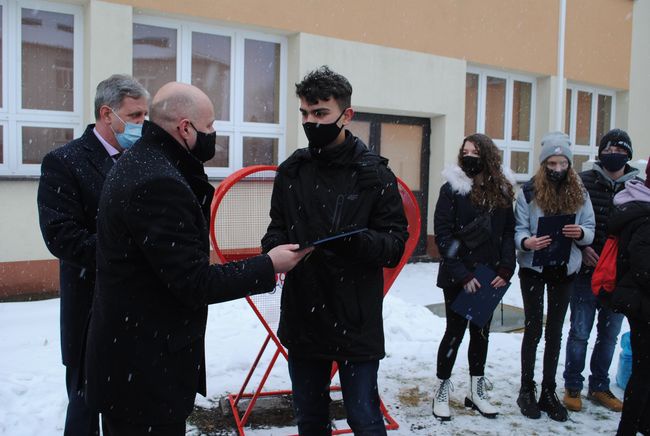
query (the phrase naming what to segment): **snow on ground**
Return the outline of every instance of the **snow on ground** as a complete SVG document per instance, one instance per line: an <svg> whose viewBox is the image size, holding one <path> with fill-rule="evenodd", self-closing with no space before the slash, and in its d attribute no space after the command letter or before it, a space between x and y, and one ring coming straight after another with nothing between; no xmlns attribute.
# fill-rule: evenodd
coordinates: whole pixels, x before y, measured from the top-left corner
<svg viewBox="0 0 650 436"><path fill-rule="evenodd" d="M445 327L444 319L432 314L424 305L442 302L442 292L434 285L438 264L432 263L408 264L385 299L384 312L387 356L380 364L379 385L382 399L401 427L388 435L442 435L469 434L492 435L527 434L550 435L569 432L585 434L614 434L620 416L585 400L583 412L571 413L568 423L553 422L544 414L540 420L529 420L521 415L516 404L519 385L521 333L491 333L486 375L494 385L491 395L501 412L497 419L489 420L462 406L469 382L467 358L468 333L461 345L452 380L455 389L451 395L453 417L451 422L441 424L431 416L431 403L435 382L435 355ZM59 299L42 301L0 304L0 435L61 435L63 427L66 404L64 369L60 362L59 321ZM211 306L206 339L208 387L208 398L197 397L197 405L212 406L221 396L238 391L265 337L259 322L245 300ZM287 389L289 384L286 362L280 357L266 384L267 389ZM516 277L504 299L506 303L522 307L518 281ZM283 435L296 430L272 428L245 432L248 435ZM558 369L558 397L562 397L563 350ZM541 363L543 348L541 343L538 350L537 381L541 379ZM613 381L618 363L618 346L610 373ZM622 398L622 390L613 384L612 391ZM188 426L188 434L198 435L197 431ZM592 334L588 353L593 349L594 338ZM563 338L567 339L568 315ZM262 363L271 358L268 350ZM623 332L629 329L624 321Z"/></svg>

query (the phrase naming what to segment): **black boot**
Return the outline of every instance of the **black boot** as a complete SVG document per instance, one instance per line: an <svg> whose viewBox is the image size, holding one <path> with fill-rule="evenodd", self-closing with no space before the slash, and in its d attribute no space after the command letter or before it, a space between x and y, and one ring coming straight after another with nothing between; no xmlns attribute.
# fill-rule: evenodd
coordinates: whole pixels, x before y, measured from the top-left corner
<svg viewBox="0 0 650 436"><path fill-rule="evenodd" d="M522 383L517 401L517 403L520 408L521 413L525 416L532 419L539 419L541 415L536 398L536 388L534 382L530 382L528 383Z"/></svg>
<svg viewBox="0 0 650 436"><path fill-rule="evenodd" d="M560 402L555 391L554 387L547 387L542 385L541 395L538 404L540 410L547 412L548 416L553 420L561 422L564 422L568 420L568 413L566 408Z"/></svg>

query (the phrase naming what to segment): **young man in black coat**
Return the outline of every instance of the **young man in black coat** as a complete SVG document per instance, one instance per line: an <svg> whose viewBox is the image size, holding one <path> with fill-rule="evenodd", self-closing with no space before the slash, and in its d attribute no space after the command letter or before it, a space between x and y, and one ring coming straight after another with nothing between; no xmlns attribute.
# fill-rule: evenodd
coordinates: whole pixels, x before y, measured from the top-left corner
<svg viewBox="0 0 650 436"><path fill-rule="evenodd" d="M49 251L60 260L61 346L63 363L66 367L66 386L69 400L64 430L65 435L99 435L98 413L87 408L78 385L82 360L82 344L95 284L96 219L99 196L107 173L114 163L115 157L133 142L134 136L128 134L140 130L148 111L148 93L142 85L129 76L114 75L98 84L95 99L95 113L96 123L88 125L83 135L62 147L50 152L44 157L41 167L41 177L38 192L38 207L41 231Z"/></svg>
<svg viewBox="0 0 650 436"><path fill-rule="evenodd" d="M382 312L383 292L383 267L394 267L401 258L408 235L405 215L395 176L387 166L387 160L369 151L365 144L344 128L352 119L351 97L352 89L347 79L324 66L308 75L296 86L304 130L309 141L308 149L299 149L280 166L275 179L270 215L271 222L261 244L266 251L285 243L305 243L352 230L366 229L359 233L318 246L308 257L286 276L282 292L281 313L278 335L289 354L289 370L292 383L294 408L300 435L328 435L332 432L329 417L329 390L332 361L337 362L348 423L357 435L385 435L385 427L379 405L377 374L380 359L385 356Z"/></svg>
<svg viewBox="0 0 650 436"><path fill-rule="evenodd" d="M206 394L204 338L208 305L271 290L275 287L275 273L290 270L309 250L297 251L298 245L283 245L265 254L244 261L218 265L209 265L209 212L214 189L207 179L203 164L215 154L214 109L207 95L192 85L172 82L163 86L154 97L151 109L151 123L146 123L144 136L116 164L107 177L100 200L97 227L97 284L88 333L86 354L87 402L102 413L104 435L185 435L185 419L192 411L196 393Z"/></svg>
<svg viewBox="0 0 650 436"><path fill-rule="evenodd" d="M593 243L582 250L583 262L572 289L570 303L571 313L570 317L571 325L567 340L564 379L565 385L564 404L570 411L580 411L582 407L581 393L584 379L582 375L585 365L588 342L595 319L597 319L597 337L590 361L590 374L588 388L588 398L614 411L622 411L622 403L610 390L609 370L623 318L622 314L613 312L610 308L601 305L593 294L591 288L592 275L607 237L606 230L609 215L613 207L612 202L615 194L623 189L626 181L636 179L639 171L626 163L632 159L632 143L627 133L619 129L613 129L605 134L599 144L599 159L592 168L579 174L590 196L596 219L596 229Z"/></svg>

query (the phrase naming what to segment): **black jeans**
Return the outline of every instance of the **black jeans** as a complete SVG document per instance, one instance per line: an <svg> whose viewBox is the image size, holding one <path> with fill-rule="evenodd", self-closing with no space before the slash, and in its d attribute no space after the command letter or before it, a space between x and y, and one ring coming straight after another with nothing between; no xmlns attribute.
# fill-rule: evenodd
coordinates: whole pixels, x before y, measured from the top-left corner
<svg viewBox="0 0 650 436"><path fill-rule="evenodd" d="M84 394L79 386L80 382L80 366L66 366L66 385L68 397L68 403L65 422L64 432L64 436L99 436L99 413L90 409L85 402Z"/></svg>
<svg viewBox="0 0 650 436"><path fill-rule="evenodd" d="M102 413L102 428L104 436L185 436L185 421L175 423L158 425L140 424L136 424L118 419L114 417Z"/></svg>
<svg viewBox="0 0 650 436"><path fill-rule="evenodd" d="M625 391L623 408L617 434L618 436L636 435L638 431L648 434L650 428L650 323L646 321L628 318L630 326L630 336L632 351L632 372Z"/></svg>
<svg viewBox="0 0 650 436"><path fill-rule="evenodd" d="M525 329L522 342L521 355L521 382L523 387L533 383L537 347L542 335L544 304L544 289L547 288L548 305L545 332L545 345L543 361L543 373L542 386L555 390L556 384L556 377L557 365L561 347L562 329L569 303L573 277L568 277L561 283L547 283L541 275L532 269L520 268L519 273L525 318Z"/></svg>
<svg viewBox="0 0 650 436"><path fill-rule="evenodd" d="M458 349L466 331L469 322L470 340L468 351L468 357L470 376L483 376L486 359L487 355L489 332L491 320L482 328L480 328L452 310L451 306L453 302L463 289L461 286L453 288L443 289L445 301L446 323L446 329L438 350L437 359L437 377L440 379L449 379L457 356Z"/></svg>

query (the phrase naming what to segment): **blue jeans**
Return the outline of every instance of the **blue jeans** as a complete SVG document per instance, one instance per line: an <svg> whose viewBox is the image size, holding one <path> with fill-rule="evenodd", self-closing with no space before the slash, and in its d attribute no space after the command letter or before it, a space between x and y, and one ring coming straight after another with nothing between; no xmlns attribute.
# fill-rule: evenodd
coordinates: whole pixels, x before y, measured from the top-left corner
<svg viewBox="0 0 650 436"><path fill-rule="evenodd" d="M564 377L566 389L582 390L584 378L582 374L585 365L587 345L597 311L598 312L597 331L597 338L591 357L590 366L589 391L607 391L610 387L609 370L623 318L623 314L615 313L601 305L593 294L591 288L591 275L578 275L575 280L570 302L571 313L570 318L571 324L567 342Z"/></svg>
<svg viewBox="0 0 650 436"><path fill-rule="evenodd" d="M329 392L332 361L296 358L290 352L288 361L293 393L293 405L300 435L308 436L331 435L331 424L329 412L330 397ZM386 431L383 416L380 410L377 383L378 360L360 362L338 362L340 379L344 405L346 409L348 423L356 436L365 435L369 436L386 435Z"/></svg>

